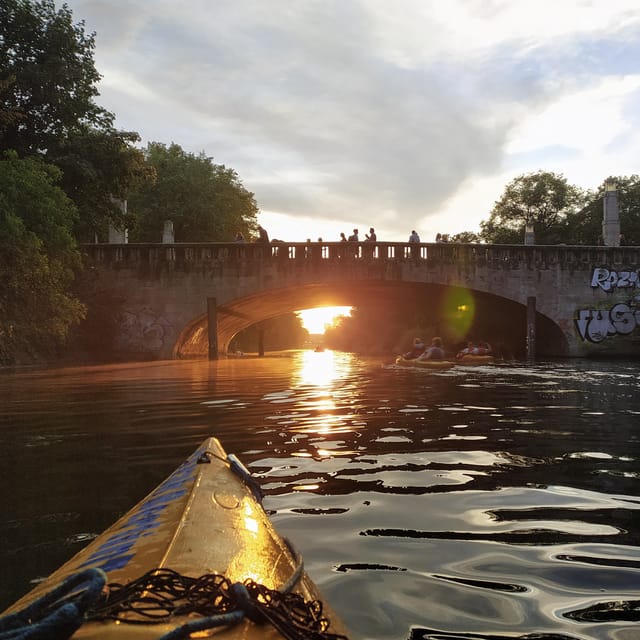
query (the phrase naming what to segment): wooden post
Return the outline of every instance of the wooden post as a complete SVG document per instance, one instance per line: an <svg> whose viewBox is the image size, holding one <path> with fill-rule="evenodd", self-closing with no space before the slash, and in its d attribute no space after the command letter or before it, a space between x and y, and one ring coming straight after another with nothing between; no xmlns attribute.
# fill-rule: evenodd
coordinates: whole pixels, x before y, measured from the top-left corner
<svg viewBox="0 0 640 640"><path fill-rule="evenodd" d="M217 303L216 298L207 298L208 326L208 360L217 360L218 358L217 321Z"/></svg>
<svg viewBox="0 0 640 640"><path fill-rule="evenodd" d="M264 329L259 327L258 332L258 353L259 357L263 357L265 352L264 349Z"/></svg>
<svg viewBox="0 0 640 640"><path fill-rule="evenodd" d="M531 360L535 359L536 341L536 297L528 297L527 300L526 327L526 353L527 359Z"/></svg>

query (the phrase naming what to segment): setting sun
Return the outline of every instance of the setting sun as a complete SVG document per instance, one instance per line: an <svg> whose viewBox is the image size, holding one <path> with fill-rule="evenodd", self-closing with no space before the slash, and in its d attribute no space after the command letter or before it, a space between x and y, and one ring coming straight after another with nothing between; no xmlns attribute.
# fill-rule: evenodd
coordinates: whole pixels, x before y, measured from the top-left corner
<svg viewBox="0 0 640 640"><path fill-rule="evenodd" d="M323 307L301 310L296 312L300 318L305 329L311 334L324 334L327 325L331 325L337 317L350 315L352 307L348 306L335 306L331 307Z"/></svg>

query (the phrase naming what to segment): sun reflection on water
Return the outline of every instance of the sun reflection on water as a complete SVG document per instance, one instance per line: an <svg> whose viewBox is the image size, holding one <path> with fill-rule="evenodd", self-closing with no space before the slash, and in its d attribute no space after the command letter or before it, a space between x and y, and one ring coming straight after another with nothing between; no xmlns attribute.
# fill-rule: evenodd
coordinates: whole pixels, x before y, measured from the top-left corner
<svg viewBox="0 0 640 640"><path fill-rule="evenodd" d="M352 375L353 359L342 353L327 350L322 352L310 351L301 352L295 362L296 369L293 373L292 383L296 390L294 397L298 406L309 412L297 420L295 426L291 425L290 430L299 433L312 433L320 435L349 432L353 430L350 420L353 416L349 413L345 415L336 395L344 393L340 383Z"/></svg>
<svg viewBox="0 0 640 640"><path fill-rule="evenodd" d="M350 365L349 360L343 357L343 355L329 350L318 352L310 351L305 351L300 354L299 367L298 373L299 379L294 381L300 385L307 385L328 388L335 381L346 376L349 372Z"/></svg>

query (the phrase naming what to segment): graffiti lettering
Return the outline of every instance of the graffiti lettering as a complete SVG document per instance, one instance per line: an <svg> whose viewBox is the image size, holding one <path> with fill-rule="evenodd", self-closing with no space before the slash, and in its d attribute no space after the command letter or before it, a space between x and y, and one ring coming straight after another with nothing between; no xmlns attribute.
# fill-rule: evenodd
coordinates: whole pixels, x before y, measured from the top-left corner
<svg viewBox="0 0 640 640"><path fill-rule="evenodd" d="M595 268L592 275L591 284L592 289L599 287L604 291L608 292L616 288L640 288L640 275L639 270L633 271L616 271L605 268Z"/></svg>
<svg viewBox="0 0 640 640"><path fill-rule="evenodd" d="M622 303L616 304L608 310L592 309L579 309L575 322L578 333L582 340L595 343L599 343L608 337L619 335L629 335L640 326L640 308L631 307L630 304Z"/></svg>

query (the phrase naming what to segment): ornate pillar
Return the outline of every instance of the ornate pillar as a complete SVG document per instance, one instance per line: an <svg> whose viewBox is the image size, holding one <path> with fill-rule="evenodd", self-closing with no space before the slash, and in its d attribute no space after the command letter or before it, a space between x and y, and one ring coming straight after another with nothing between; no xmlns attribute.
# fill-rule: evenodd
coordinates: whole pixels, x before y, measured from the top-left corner
<svg viewBox="0 0 640 640"><path fill-rule="evenodd" d="M611 180L605 180L605 190L603 200L603 215L602 230L603 244L606 246L620 246L620 230L617 187L616 183Z"/></svg>

